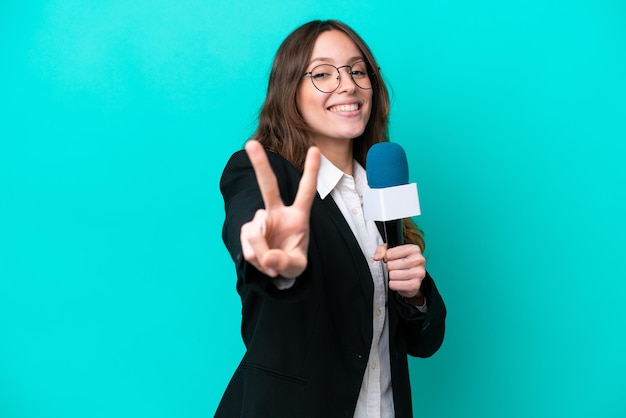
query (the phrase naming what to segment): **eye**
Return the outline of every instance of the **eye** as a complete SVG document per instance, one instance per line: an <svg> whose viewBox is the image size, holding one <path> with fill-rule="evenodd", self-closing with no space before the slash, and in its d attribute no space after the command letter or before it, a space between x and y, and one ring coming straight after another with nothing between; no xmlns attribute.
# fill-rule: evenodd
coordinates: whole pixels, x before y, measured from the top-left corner
<svg viewBox="0 0 626 418"><path fill-rule="evenodd" d="M321 81L322 80L326 80L332 77L337 75L337 71L335 67L327 64L322 64L312 69L311 74L312 79Z"/></svg>
<svg viewBox="0 0 626 418"><path fill-rule="evenodd" d="M358 78L362 78L367 76L367 68L365 62L361 61L357 61L359 62L354 63L351 68L351 75L354 77Z"/></svg>
<svg viewBox="0 0 626 418"><path fill-rule="evenodd" d="M311 76L313 78L319 80L325 79L331 77L331 74L323 72L313 72Z"/></svg>

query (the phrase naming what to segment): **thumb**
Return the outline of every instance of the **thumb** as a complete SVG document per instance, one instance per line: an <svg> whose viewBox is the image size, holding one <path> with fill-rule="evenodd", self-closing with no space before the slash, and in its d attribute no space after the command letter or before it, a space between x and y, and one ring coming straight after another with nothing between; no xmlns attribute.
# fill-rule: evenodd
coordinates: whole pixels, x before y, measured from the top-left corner
<svg viewBox="0 0 626 418"><path fill-rule="evenodd" d="M286 278L294 278L299 276L306 269L307 263L307 257L301 254L288 254L281 250L272 249L267 252L262 263L271 277L275 277L279 275Z"/></svg>
<svg viewBox="0 0 626 418"><path fill-rule="evenodd" d="M384 259L386 255L387 249L387 244L382 244L377 247L375 252L373 258L375 261L379 261Z"/></svg>

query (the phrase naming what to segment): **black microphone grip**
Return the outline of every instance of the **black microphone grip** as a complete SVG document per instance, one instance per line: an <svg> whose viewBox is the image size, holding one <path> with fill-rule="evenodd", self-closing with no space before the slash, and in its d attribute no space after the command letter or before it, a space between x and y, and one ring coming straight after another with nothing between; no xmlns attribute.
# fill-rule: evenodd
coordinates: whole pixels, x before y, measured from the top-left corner
<svg viewBox="0 0 626 418"><path fill-rule="evenodd" d="M389 248L391 248L405 244L404 243L404 236L402 224L402 220L401 219L397 220L386 221L382 222L383 226L383 237Z"/></svg>

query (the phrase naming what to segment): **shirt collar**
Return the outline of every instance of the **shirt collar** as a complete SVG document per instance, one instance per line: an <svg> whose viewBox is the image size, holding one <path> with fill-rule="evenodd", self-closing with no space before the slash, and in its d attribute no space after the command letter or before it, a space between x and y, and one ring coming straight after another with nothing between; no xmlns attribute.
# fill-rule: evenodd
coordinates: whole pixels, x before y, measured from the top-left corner
<svg viewBox="0 0 626 418"><path fill-rule="evenodd" d="M325 199L337 185L343 176L345 174L322 154L321 157L320 167L317 180L317 190L321 198Z"/></svg>
<svg viewBox="0 0 626 418"><path fill-rule="evenodd" d="M321 162L317 180L317 190L321 198L324 199L328 196L346 174L336 166L322 154L321 157ZM357 189L360 192L367 187L366 173L364 168L356 161L353 161L353 176Z"/></svg>

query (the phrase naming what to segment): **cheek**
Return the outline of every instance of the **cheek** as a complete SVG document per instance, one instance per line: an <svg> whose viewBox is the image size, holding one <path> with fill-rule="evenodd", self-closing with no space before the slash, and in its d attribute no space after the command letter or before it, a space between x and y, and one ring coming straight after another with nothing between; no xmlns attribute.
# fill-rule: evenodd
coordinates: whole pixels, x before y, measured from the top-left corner
<svg viewBox="0 0 626 418"><path fill-rule="evenodd" d="M310 123L315 121L316 115L321 108L322 110L324 105L322 99L317 95L309 91L304 87L301 87L298 92L296 99L297 108L300 114L306 122L310 124Z"/></svg>
<svg viewBox="0 0 626 418"><path fill-rule="evenodd" d="M368 106L366 118L368 121L371 116L372 108L372 100L373 96L370 90L370 93L366 99L368 103Z"/></svg>

